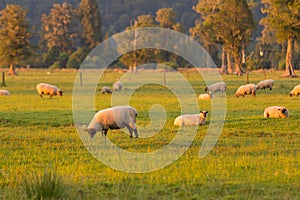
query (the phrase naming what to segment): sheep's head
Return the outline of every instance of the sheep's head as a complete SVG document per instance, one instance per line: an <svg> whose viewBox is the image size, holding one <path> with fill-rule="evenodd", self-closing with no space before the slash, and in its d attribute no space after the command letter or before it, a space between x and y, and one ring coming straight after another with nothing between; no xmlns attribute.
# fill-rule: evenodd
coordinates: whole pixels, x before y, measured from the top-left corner
<svg viewBox="0 0 300 200"><path fill-rule="evenodd" d="M287 109L283 107L284 108L281 108L282 115L283 114L286 116L288 116L288 110Z"/></svg>
<svg viewBox="0 0 300 200"><path fill-rule="evenodd" d="M208 91L208 87L207 88L206 86L205 91Z"/></svg>
<svg viewBox="0 0 300 200"><path fill-rule="evenodd" d="M208 111L200 111L200 117L204 119L206 118Z"/></svg>
<svg viewBox="0 0 300 200"><path fill-rule="evenodd" d="M93 138L96 133L96 130L91 128L92 129L88 129L88 133L89 133L91 140Z"/></svg>
<svg viewBox="0 0 300 200"><path fill-rule="evenodd" d="M58 93L59 96L62 96L63 95L63 91L59 90Z"/></svg>

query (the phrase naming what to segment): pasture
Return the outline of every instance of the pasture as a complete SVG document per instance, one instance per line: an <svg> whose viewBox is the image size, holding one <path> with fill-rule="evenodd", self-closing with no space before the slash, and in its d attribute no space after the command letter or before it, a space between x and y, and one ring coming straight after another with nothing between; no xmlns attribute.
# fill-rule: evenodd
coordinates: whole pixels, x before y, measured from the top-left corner
<svg viewBox="0 0 300 200"><path fill-rule="evenodd" d="M279 78L282 72L267 72L266 76L275 80L275 84L272 91L266 90L259 90L256 97L249 96L236 98L234 94L239 85L246 83L246 76L225 75L221 78L227 83L226 101L227 105L226 119L221 136L212 151L204 158L199 158L198 153L210 122L210 112L207 118L207 125L198 127L196 136L192 144L186 152L175 162L163 169L147 173L127 173L113 169L101 163L90 154L83 144L77 133L73 123L72 106L72 92L76 71L54 71L47 75L47 70L37 70L19 71L19 76L6 76L7 86L0 88L10 90L10 96L0 98L0 199L25 199L24 181L32 176L41 176L46 170L55 173L62 178L66 199L300 199L300 99L296 97L289 98L289 93L295 85L300 84L300 79ZM151 138L130 139L128 135L119 130L108 131L108 138L123 149L130 151L141 152L153 151L161 148L169 142L177 133L177 128L173 126L173 120L180 114L180 106L170 91L162 86L149 84L139 88L130 99L130 104L138 110L137 125L141 127L146 126L149 122L149 108L156 103L162 105L167 112L167 120L162 130ZM109 72L100 81L97 90L95 101L95 106L97 110L109 107L111 94L101 94L101 86L111 86L114 81L123 75L116 72ZM65 92L62 97L55 96L51 99L47 96L40 98L35 89L35 84L45 82L56 85ZM290 118L284 119L263 119L264 108L272 105L281 105L287 107L290 112ZM205 84L199 73L182 73L190 83L197 94L204 93ZM257 83L265 78L263 73L250 73L250 83ZM199 102L200 109L210 111L211 105L210 101ZM173 76L171 71L167 75L167 79ZM117 155L111 155L112 160Z"/></svg>

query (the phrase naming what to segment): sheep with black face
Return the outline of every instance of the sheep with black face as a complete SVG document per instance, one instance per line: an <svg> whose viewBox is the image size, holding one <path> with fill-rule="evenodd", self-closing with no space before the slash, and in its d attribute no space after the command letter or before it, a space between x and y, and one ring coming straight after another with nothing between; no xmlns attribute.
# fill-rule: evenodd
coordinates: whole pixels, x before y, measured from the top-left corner
<svg viewBox="0 0 300 200"><path fill-rule="evenodd" d="M278 106L272 106L265 108L264 113L264 118L285 118L289 117L289 112L287 108L286 107Z"/></svg>
<svg viewBox="0 0 300 200"><path fill-rule="evenodd" d="M206 111L201 111L200 114L189 114L178 116L174 121L174 125L177 126L193 126L204 125L206 122L206 117L208 112Z"/></svg>
<svg viewBox="0 0 300 200"><path fill-rule="evenodd" d="M118 106L114 107L98 111L94 116L90 123L88 127L88 132L91 138L93 138L96 133L96 132L101 131L102 135L106 136L108 131L108 129L120 129L126 127L130 133L130 137L132 137L132 133L134 132L135 133L135 137L138 138L138 132L136 126L136 122L137 112L135 108L131 106Z"/></svg>

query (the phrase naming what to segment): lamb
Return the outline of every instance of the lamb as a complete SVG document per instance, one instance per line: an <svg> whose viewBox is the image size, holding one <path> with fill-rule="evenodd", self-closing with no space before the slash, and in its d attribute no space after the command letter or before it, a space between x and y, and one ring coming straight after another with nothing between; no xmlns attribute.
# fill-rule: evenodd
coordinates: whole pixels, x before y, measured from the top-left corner
<svg viewBox="0 0 300 200"><path fill-rule="evenodd" d="M106 93L111 94L112 92L111 88L105 86L103 87L102 88L101 92L102 94Z"/></svg>
<svg viewBox="0 0 300 200"><path fill-rule="evenodd" d="M247 85L243 85L238 88L235 94L236 97L248 95L252 94L252 96L256 96L256 85L254 84L245 84Z"/></svg>
<svg viewBox="0 0 300 200"><path fill-rule="evenodd" d="M209 93L208 94L206 93L204 94L200 94L198 97L199 100L209 100L213 99L213 94Z"/></svg>
<svg viewBox="0 0 300 200"><path fill-rule="evenodd" d="M218 82L216 83L215 83L206 87L205 90L207 92L209 92L213 94L214 93L218 91L220 91L224 93L225 91L226 93L226 83L224 82Z"/></svg>
<svg viewBox="0 0 300 200"><path fill-rule="evenodd" d="M204 125L206 122L206 117L208 112L206 111L201 111L200 114L190 114L178 116L174 121L174 125L177 126L193 126Z"/></svg>
<svg viewBox="0 0 300 200"><path fill-rule="evenodd" d="M102 135L106 136L108 131L108 129L120 129L126 127L128 130L130 134L130 138L132 138L132 133L134 132L135 133L135 137L138 138L138 132L136 126L136 122L137 112L135 108L131 106L116 106L110 108L98 111L93 118L88 126L88 132L91 138L92 139L96 133L96 132L101 131Z"/></svg>
<svg viewBox="0 0 300 200"><path fill-rule="evenodd" d="M294 88L290 93L290 97L295 96L297 96L298 97L300 93L300 85L295 86Z"/></svg>
<svg viewBox="0 0 300 200"><path fill-rule="evenodd" d="M271 106L266 108L265 107L264 114L264 118L285 118L289 117L289 112L287 108L279 106Z"/></svg>
<svg viewBox="0 0 300 200"><path fill-rule="evenodd" d="M113 83L113 91L121 91L123 86L123 84L119 79L117 82Z"/></svg>
<svg viewBox="0 0 300 200"><path fill-rule="evenodd" d="M36 87L37 91L42 99L43 95L50 95L50 97L51 99L53 95L54 96L58 95L62 96L63 92L63 91L60 90L57 86L48 84L46 83L39 83Z"/></svg>
<svg viewBox="0 0 300 200"><path fill-rule="evenodd" d="M274 80L270 79L268 79L266 80L260 81L256 86L256 90L259 89L264 89L265 91L265 88L270 88L271 91L274 84Z"/></svg>
<svg viewBox="0 0 300 200"><path fill-rule="evenodd" d="M9 96L10 94L8 90L0 90L0 96Z"/></svg>

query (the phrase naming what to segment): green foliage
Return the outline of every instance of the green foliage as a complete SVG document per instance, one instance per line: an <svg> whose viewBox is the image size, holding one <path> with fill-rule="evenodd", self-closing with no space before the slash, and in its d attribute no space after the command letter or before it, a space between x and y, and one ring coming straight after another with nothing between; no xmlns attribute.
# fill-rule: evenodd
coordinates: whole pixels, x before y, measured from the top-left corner
<svg viewBox="0 0 300 200"><path fill-rule="evenodd" d="M18 5L14 4L8 4L5 9L0 11L0 63L5 65L10 64L19 64L23 63L28 64L29 57L32 55L32 48L29 40L31 36L29 29L29 22L27 18L27 11Z"/></svg>
<svg viewBox="0 0 300 200"><path fill-rule="evenodd" d="M101 22L99 10L98 5L96 0L82 0L80 4L78 9L79 19L81 23L83 28L82 35L82 47L85 48L92 49L102 41Z"/></svg>
<svg viewBox="0 0 300 200"><path fill-rule="evenodd" d="M46 66L50 66L51 65L56 61L57 61L60 54L60 49L56 46L54 46L50 48L46 54L44 54L43 61L43 62Z"/></svg>
<svg viewBox="0 0 300 200"><path fill-rule="evenodd" d="M44 199L66 199L67 197L66 189L65 185L64 185L61 177L59 176L54 172L49 171L45 171L43 175L39 175L35 174L29 175L23 177L23 182L22 187L26 197L29 199L37 200Z"/></svg>
<svg viewBox="0 0 300 200"><path fill-rule="evenodd" d="M58 69L62 68L59 62L57 61L55 61L50 67L49 65L49 69Z"/></svg>
<svg viewBox="0 0 300 200"><path fill-rule="evenodd" d="M67 63L69 59L69 55L65 52L61 52L63 53L60 53L58 60L59 64L60 67L61 65L61 68L66 68Z"/></svg>
<svg viewBox="0 0 300 200"><path fill-rule="evenodd" d="M79 69L80 66L82 62L83 62L87 55L87 51L85 50L86 49L80 48L72 54L69 59L66 65L67 68L72 68Z"/></svg>

